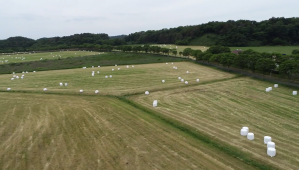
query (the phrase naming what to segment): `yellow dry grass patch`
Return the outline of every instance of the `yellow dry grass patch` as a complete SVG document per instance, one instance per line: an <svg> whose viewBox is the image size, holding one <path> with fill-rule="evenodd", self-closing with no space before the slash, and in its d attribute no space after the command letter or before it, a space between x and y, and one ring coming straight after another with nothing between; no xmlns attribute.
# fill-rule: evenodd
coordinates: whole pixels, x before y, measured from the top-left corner
<svg viewBox="0 0 299 170"><path fill-rule="evenodd" d="M11 80L13 74L0 75L0 90L5 91L8 87L16 91L29 91L42 92L43 88L47 88L48 92L63 93L79 93L79 89L83 89L85 94L94 94L94 90L99 90L99 94L106 95L121 95L135 93L144 93L145 91L149 91L170 88L190 86L191 85L198 84L195 79L200 79L200 83L234 77L235 75L223 72L188 62L177 62L175 63L170 63L148 64L131 66L128 68L125 66L101 67L96 67L101 63L95 63L95 68L60 70L48 71L24 74L25 75L24 79L20 79ZM59 82L68 83L68 87L60 87ZM179 76L190 84L186 85L178 79ZM105 76L109 76L112 75L112 78L105 78ZM173 66L177 66L177 70L173 69ZM96 74L92 77L92 70ZM22 74L17 73L17 76L21 77ZM165 83L161 82L165 79Z"/></svg>
<svg viewBox="0 0 299 170"><path fill-rule="evenodd" d="M9 93L0 93L0 169L140 169L140 170L151 169L251 169L251 167L244 164L240 161L223 154L223 153L197 141L190 137L185 135L169 126L163 124L139 110L114 98L87 96L57 95Z"/></svg>
<svg viewBox="0 0 299 170"><path fill-rule="evenodd" d="M272 86L274 84L267 83L246 78L240 78L232 80L209 84L164 91L154 92L147 96L143 95L134 96L130 97L137 102L159 112L164 115L185 123L196 128L201 132L228 144L235 146L244 151L251 154L257 159L271 164L281 169L297 169L299 166L299 158L298 160L299 146L298 142L299 136L298 132L299 126L299 97L291 95L294 89L284 87L274 88L272 92L266 93L264 88ZM276 143L277 155L271 158L267 154L266 146L263 142L263 136L272 136L272 141ZM248 126L250 132L254 132L255 138L252 142L246 138L240 135L240 129L244 126ZM158 107L153 109L152 105L153 100L158 100Z"/></svg>

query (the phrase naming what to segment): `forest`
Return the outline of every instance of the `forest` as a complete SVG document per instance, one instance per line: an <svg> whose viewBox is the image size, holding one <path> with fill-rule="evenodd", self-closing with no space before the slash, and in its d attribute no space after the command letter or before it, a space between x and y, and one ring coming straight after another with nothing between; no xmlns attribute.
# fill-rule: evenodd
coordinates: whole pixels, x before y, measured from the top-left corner
<svg viewBox="0 0 299 170"><path fill-rule="evenodd" d="M128 35L113 36L103 33L97 34L87 33L77 34L69 36L60 37L42 38L35 40L24 37L11 37L5 40L0 40L0 53L28 51L37 51L80 48L97 48L104 49L111 46L138 44L166 44L189 45L201 45L210 46L214 45L231 46L243 47L248 46L295 46L299 44L299 17L287 18L281 17L277 18L273 18L261 22L246 20L241 20L235 21L231 20L224 22L217 22L215 21L203 24L192 26L182 26L174 28L155 30L151 30L132 33Z"/></svg>

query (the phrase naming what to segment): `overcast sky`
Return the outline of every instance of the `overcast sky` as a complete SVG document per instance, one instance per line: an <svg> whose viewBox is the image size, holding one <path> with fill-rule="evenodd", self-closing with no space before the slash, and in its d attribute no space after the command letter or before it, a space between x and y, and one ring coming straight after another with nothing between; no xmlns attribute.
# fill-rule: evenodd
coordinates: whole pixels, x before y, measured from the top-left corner
<svg viewBox="0 0 299 170"><path fill-rule="evenodd" d="M21 36L36 39L44 37L65 36L81 33L106 33L110 36L133 33L139 31L156 30L181 26L202 24L211 21L222 21L243 19L260 21L268 19L272 17L298 17L299 0L239 0L145 0L147 1L139 0L0 0L0 39L4 39L14 36Z"/></svg>

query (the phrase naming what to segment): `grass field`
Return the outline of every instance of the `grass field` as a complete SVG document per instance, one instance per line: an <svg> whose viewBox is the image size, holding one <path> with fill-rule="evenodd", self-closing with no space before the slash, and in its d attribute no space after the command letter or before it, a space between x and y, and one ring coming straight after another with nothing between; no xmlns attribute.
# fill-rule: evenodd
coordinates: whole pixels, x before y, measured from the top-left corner
<svg viewBox="0 0 299 170"><path fill-rule="evenodd" d="M171 62L167 64L163 63L132 65L128 68L124 65L95 68L42 71L25 74L24 79L11 80L12 74L6 74L0 75L0 150L0 169L178 169L273 169L296 169L299 165L297 154L299 151L298 136L299 107L299 96L292 96L292 90L299 90L280 86L269 93L265 93L265 88L273 85L266 82L259 81L195 64L191 62ZM271 136L276 145L277 155L272 158L266 155L266 146L262 143L265 135ZM240 135L240 128L248 125L250 132L255 133L255 140L250 141ZM152 108L152 100L158 100L158 107ZM178 80L179 76L190 83L186 84ZM60 87L59 82L68 83L67 87ZM5 91L8 87L12 89L9 93ZM144 91L149 91L150 95L144 95ZM94 77L90 76L93 70L95 73ZM43 92L43 88L48 88L47 92ZM99 90L99 94L95 94L94 90ZM112 74L112 78L104 77ZM85 91L79 94L80 89ZM172 67L177 66L177 70ZM200 78L200 82L195 81Z"/></svg>
<svg viewBox="0 0 299 170"><path fill-rule="evenodd" d="M142 170L151 169L251 169L251 167L234 158L232 158L205 144L195 140L188 136L171 127L159 122L152 117L141 111L116 99L105 97L32 94L0 93L0 100L1 104L0 111L0 150L0 169L113 169L138 169Z"/></svg>
<svg viewBox="0 0 299 170"><path fill-rule="evenodd" d="M128 69L125 64L125 66L98 67L82 69L82 68L77 69L57 70L23 74L15 74L20 77L24 74L24 79L17 79L11 80L13 74L0 75L0 90L5 90L9 87L14 91L31 91L42 92L43 88L48 88L48 92L59 93L77 94L81 88L87 94L94 94L94 90L99 90L99 94L106 95L122 95L136 93L143 93L149 90L155 90L187 86L183 83L178 81L178 77L181 76L184 80L189 82L188 86L196 85L201 83L235 77L234 75L208 68L203 69L196 64L188 62L175 62L167 65L164 63L154 64L134 65L134 69L130 64ZM59 82L68 83L68 87L60 87ZM173 65L179 68L177 70L173 69ZM200 83L196 83L196 79L200 79ZM105 78L105 76L109 76L112 75L112 78ZM92 77L92 70L96 74ZM189 74L185 73L189 70ZM165 79L165 83L161 82Z"/></svg>
<svg viewBox="0 0 299 170"><path fill-rule="evenodd" d="M208 48L207 46L203 46L191 45L192 46L183 45L167 44L153 44L153 45L162 47L162 48L177 49L177 50L179 54L179 52L184 52L182 51L186 48L190 48L196 50L206 51ZM177 45L177 48L176 47Z"/></svg>
<svg viewBox="0 0 299 170"><path fill-rule="evenodd" d="M298 140L299 136L297 132L299 128L298 122L299 120L299 100L298 96L292 96L292 91L297 89L293 89L282 87L275 89L269 93L265 93L265 88L274 85L264 82L257 81L249 78L238 78L233 80L223 81L210 84L191 87L180 88L175 90L167 90L151 93L151 96L140 95L130 97L135 101L167 117L189 125L195 128L199 131L225 143L237 147L241 150L251 154L255 158L264 162L268 162L276 167L283 169L296 169L299 165L299 161L297 155L299 148ZM276 142L277 156L272 158L266 155L266 146L263 142L263 136L272 136L272 141ZM254 132L255 136L254 141L250 141L240 135L240 129L244 126L248 126L250 132ZM158 100L158 108L152 108L152 100Z"/></svg>
<svg viewBox="0 0 299 170"><path fill-rule="evenodd" d="M99 52L78 51L60 51L62 52L57 52L39 53L32 53L16 54L4 55L0 55L0 64L16 63L32 61L47 60L51 60L61 58L75 57L82 56L92 55L99 54Z"/></svg>
<svg viewBox="0 0 299 170"><path fill-rule="evenodd" d="M259 52L274 53L274 52L277 53L285 54L290 55L294 49L299 49L299 46L264 46L260 47L230 47L231 51L239 49L244 50L252 49L253 50Z"/></svg>

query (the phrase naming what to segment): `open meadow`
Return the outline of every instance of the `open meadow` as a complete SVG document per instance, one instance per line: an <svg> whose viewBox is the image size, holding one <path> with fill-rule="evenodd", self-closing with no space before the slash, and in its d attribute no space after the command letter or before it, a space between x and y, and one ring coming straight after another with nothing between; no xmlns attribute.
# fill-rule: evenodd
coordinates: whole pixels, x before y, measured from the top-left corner
<svg viewBox="0 0 299 170"><path fill-rule="evenodd" d="M27 53L29 52L24 53L20 53L4 54L6 55L1 54L0 57L0 64L16 63L32 61L47 60L51 60L61 58L75 57L91 55L99 54L99 52L80 51L61 51L59 52L55 51L57 52L37 53Z"/></svg>
<svg viewBox="0 0 299 170"><path fill-rule="evenodd" d="M84 68L32 72L0 75L0 150L0 169L296 169L299 165L299 148L297 132L299 128L299 97L292 95L293 88L280 86L267 93L264 89L274 84L248 78L189 62L169 62L167 63L110 66L104 67ZM271 136L276 145L277 153L275 157L268 157L266 146L263 142L263 136ZM255 139L251 141L240 135L240 131L243 126L249 126L249 131L255 133ZM158 107L153 107L153 100L158 100ZM69 84L61 87L59 82ZM144 91L149 91L149 95L145 95ZM100 90L97 95L94 90ZM179 78L184 79L183 83ZM47 91L42 90L47 87ZM19 78L24 75L23 79Z"/></svg>

